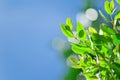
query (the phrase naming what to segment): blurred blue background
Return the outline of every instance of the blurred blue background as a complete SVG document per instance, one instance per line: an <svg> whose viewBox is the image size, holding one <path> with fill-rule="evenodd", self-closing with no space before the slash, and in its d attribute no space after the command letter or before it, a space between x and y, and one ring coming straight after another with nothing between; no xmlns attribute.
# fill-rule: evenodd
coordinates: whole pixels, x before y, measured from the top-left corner
<svg viewBox="0 0 120 80"><path fill-rule="evenodd" d="M55 37L63 37L63 35L60 30L59 25L60 23L64 23L66 18L71 17L75 22L76 18L76 14L82 7L84 3L84 0L0 0L0 80L59 80L63 74L64 74L66 70L66 66L65 66L60 54L55 50L53 49L51 45L52 41Z"/></svg>

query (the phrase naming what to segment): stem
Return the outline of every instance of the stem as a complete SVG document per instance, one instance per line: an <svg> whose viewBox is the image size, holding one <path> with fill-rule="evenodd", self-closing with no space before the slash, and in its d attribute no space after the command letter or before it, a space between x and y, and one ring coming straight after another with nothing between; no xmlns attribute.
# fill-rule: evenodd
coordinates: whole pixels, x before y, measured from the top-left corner
<svg viewBox="0 0 120 80"><path fill-rule="evenodd" d="M79 38L78 40L74 35L75 40L79 42Z"/></svg>
<svg viewBox="0 0 120 80"><path fill-rule="evenodd" d="M111 65L115 62L114 61L116 55L114 53L114 51L113 51L116 45L114 43L114 45L111 50L112 54L110 57L109 64L110 65ZM112 70L114 70L110 67L111 70L110 71L111 79L114 80L114 74Z"/></svg>
<svg viewBox="0 0 120 80"><path fill-rule="evenodd" d="M99 57L100 56L96 55L96 58L99 69L99 73L98 80L102 80L101 72L100 67L100 62Z"/></svg>
<svg viewBox="0 0 120 80"><path fill-rule="evenodd" d="M113 25L113 29L114 29L116 33L118 33L117 29L115 25Z"/></svg>
<svg viewBox="0 0 120 80"><path fill-rule="evenodd" d="M112 17L112 15L110 15L111 21L111 25L112 23L113 29L114 29L117 34L118 32L115 25L114 26L114 21Z"/></svg>
<svg viewBox="0 0 120 80"><path fill-rule="evenodd" d="M113 15L110 15L111 21L114 22L112 16Z"/></svg>

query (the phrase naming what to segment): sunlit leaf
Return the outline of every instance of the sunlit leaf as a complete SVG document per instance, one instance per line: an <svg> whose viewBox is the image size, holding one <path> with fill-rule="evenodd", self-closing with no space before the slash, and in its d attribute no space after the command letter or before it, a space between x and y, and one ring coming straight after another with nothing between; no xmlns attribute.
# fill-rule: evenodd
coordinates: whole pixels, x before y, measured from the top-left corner
<svg viewBox="0 0 120 80"><path fill-rule="evenodd" d="M112 12L111 8L110 7L110 2L109 1L105 1L104 6L105 11L109 14L113 13Z"/></svg>
<svg viewBox="0 0 120 80"><path fill-rule="evenodd" d="M74 36L72 32L69 27L70 26L67 26L63 24L60 25L60 26L63 33L66 37L74 37Z"/></svg>
<svg viewBox="0 0 120 80"><path fill-rule="evenodd" d="M84 30L84 25L82 23L78 22L77 23L77 27L76 31L78 32L82 30Z"/></svg>
<svg viewBox="0 0 120 80"><path fill-rule="evenodd" d="M75 63L73 64L78 64L80 62L78 60L73 57L70 57L70 62Z"/></svg>
<svg viewBox="0 0 120 80"><path fill-rule="evenodd" d="M70 27L71 31L73 27L71 18L67 18L66 21L66 25L67 25Z"/></svg>
<svg viewBox="0 0 120 80"><path fill-rule="evenodd" d="M113 42L117 44L120 44L120 34L115 34L117 35L113 35Z"/></svg>
<svg viewBox="0 0 120 80"><path fill-rule="evenodd" d="M102 31L110 35L114 35L115 33L115 31L111 28L110 28L106 25L105 24L101 24L101 27L100 27Z"/></svg>
<svg viewBox="0 0 120 80"><path fill-rule="evenodd" d="M87 80L98 80L98 77L100 77L100 80L119 80L120 78L120 53L120 28L119 30L120 24L120 11L119 11L115 7L114 0L105 0L104 7L105 10L108 15L109 13L109 19L99 10L100 15L102 16L105 21L110 22L110 23L105 24L101 23L100 28L100 30L99 27L100 26L92 25L95 26L95 27L99 29L99 31L98 33L94 28L91 27L87 30L84 29L84 25L83 24L79 22L77 23L76 34L73 35L72 28L72 22L70 18L67 18L66 23L66 25L62 24L61 23L61 28L64 35L68 37L71 37L77 40L78 40L78 42L77 44L73 43L71 48L73 52L77 55L77 58L70 58L70 62L73 63L72 68L78 69L82 69L83 71L82 75L86 76ZM117 1L120 5L120 0L118 0ZM116 13L115 11L118 11L118 12ZM117 14L113 14L115 13ZM80 74L81 76L81 73Z"/></svg>
<svg viewBox="0 0 120 80"><path fill-rule="evenodd" d="M88 53L92 54L93 53L92 49L91 49L87 47L75 45L73 45L72 48L73 51L78 54L82 54L87 52Z"/></svg>
<svg viewBox="0 0 120 80"><path fill-rule="evenodd" d="M92 33L97 33L97 32L94 28L90 27L89 28L89 32Z"/></svg>
<svg viewBox="0 0 120 80"><path fill-rule="evenodd" d="M114 19L116 20L120 18L120 12L119 10L117 14L116 14Z"/></svg>
<svg viewBox="0 0 120 80"><path fill-rule="evenodd" d="M93 72L88 72L84 73L84 74L88 80L98 80L98 79L94 74L93 76Z"/></svg>
<svg viewBox="0 0 120 80"><path fill-rule="evenodd" d="M114 6L114 0L111 0L110 5L111 12L113 10Z"/></svg>

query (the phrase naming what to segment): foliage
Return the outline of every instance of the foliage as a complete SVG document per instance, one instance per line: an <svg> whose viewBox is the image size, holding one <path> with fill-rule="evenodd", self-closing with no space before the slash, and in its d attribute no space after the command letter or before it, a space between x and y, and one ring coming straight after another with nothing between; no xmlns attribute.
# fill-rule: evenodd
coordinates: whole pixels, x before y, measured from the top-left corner
<svg viewBox="0 0 120 80"><path fill-rule="evenodd" d="M115 3L114 5L114 0L109 1L107 0L106 0L104 4L104 8L106 12L111 18L112 19L107 18L102 12L103 11L99 11L104 20L110 23L111 23L112 26L108 26L107 24L103 23L101 23L99 32L98 30L97 32L94 28L91 27L87 30L84 29L84 25L79 22L77 24L75 33L73 33L73 29L72 21L69 17L68 19L67 17L66 24L61 24L61 29L64 35L69 38L73 38L80 43L74 43L70 42L72 51L78 56L78 59L77 59L73 57L69 58L69 61L75 65L70 66L75 69L81 69L84 71L79 75L83 75L89 80L119 80L120 78L120 41L120 11L116 11L118 12L116 13ZM120 4L120 0L117 0L118 4Z"/></svg>

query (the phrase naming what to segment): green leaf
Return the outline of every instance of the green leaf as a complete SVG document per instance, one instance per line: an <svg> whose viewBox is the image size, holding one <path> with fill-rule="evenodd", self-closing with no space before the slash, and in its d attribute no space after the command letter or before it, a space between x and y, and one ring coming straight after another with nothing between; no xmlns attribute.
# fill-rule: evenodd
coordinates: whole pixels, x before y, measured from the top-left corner
<svg viewBox="0 0 120 80"><path fill-rule="evenodd" d="M113 42L117 44L120 44L120 34L117 34L113 35Z"/></svg>
<svg viewBox="0 0 120 80"><path fill-rule="evenodd" d="M100 39L100 35L98 34L92 34L91 38L94 42L94 40L99 40Z"/></svg>
<svg viewBox="0 0 120 80"><path fill-rule="evenodd" d="M110 5L111 12L114 8L114 0L111 0Z"/></svg>
<svg viewBox="0 0 120 80"><path fill-rule="evenodd" d="M115 16L114 20L116 20L120 18L120 11L118 11L118 12Z"/></svg>
<svg viewBox="0 0 120 80"><path fill-rule="evenodd" d="M75 65L73 66L72 67L72 68L77 69L81 69L83 68L79 65Z"/></svg>
<svg viewBox="0 0 120 80"><path fill-rule="evenodd" d="M119 12L115 15L114 20L114 25L119 26L120 24L119 25L120 15L120 11L117 11Z"/></svg>
<svg viewBox="0 0 120 80"><path fill-rule="evenodd" d="M111 28L110 28L106 25L105 24L101 24L100 28L101 28L102 31L110 35L114 35L115 33L115 31Z"/></svg>
<svg viewBox="0 0 120 80"><path fill-rule="evenodd" d="M101 16L106 22L110 22L110 21L99 9L99 12Z"/></svg>
<svg viewBox="0 0 120 80"><path fill-rule="evenodd" d="M84 37L84 33L85 35L84 30L81 30L78 34L79 38L80 38Z"/></svg>
<svg viewBox="0 0 120 80"><path fill-rule="evenodd" d="M71 30L70 31L70 27L66 25L62 24L60 26L63 33L66 37L70 37L70 38L74 37L74 36Z"/></svg>
<svg viewBox="0 0 120 80"><path fill-rule="evenodd" d="M76 27L77 34L80 39L80 40L85 41L86 37L86 33L84 29L84 25L82 23L78 22L77 25L77 29Z"/></svg>
<svg viewBox="0 0 120 80"><path fill-rule="evenodd" d="M99 71L100 70L96 67L94 68L91 69L91 70L95 76Z"/></svg>
<svg viewBox="0 0 120 80"><path fill-rule="evenodd" d="M103 54L104 52L106 56L109 56L113 53L111 52L109 47L105 45L102 45L102 50L101 51Z"/></svg>
<svg viewBox="0 0 120 80"><path fill-rule="evenodd" d="M99 47L103 47L101 46L104 42L105 44L108 43L112 43L112 39L110 37L102 35L96 34L92 34L91 39L94 43L95 45L96 43L98 45L99 43Z"/></svg>
<svg viewBox="0 0 120 80"><path fill-rule="evenodd" d="M97 33L97 32L94 28L90 27L89 28L89 32L92 33Z"/></svg>
<svg viewBox="0 0 120 80"><path fill-rule="evenodd" d="M84 69L83 65L84 66L85 66L83 58L79 55L78 58L79 56L79 60L78 64L72 66L72 68L79 69ZM82 66L81 67L81 65L82 65Z"/></svg>
<svg viewBox="0 0 120 80"><path fill-rule="evenodd" d="M80 40L85 41L86 39L86 32L84 30L80 30L82 31L79 31L78 36L80 39Z"/></svg>
<svg viewBox="0 0 120 80"><path fill-rule="evenodd" d="M98 80L98 78L92 73L94 72L88 72L84 73L84 74L87 79L88 80Z"/></svg>
<svg viewBox="0 0 120 80"><path fill-rule="evenodd" d="M70 62L75 63L73 64L78 64L80 62L78 60L73 57L70 57Z"/></svg>
<svg viewBox="0 0 120 80"><path fill-rule="evenodd" d="M120 4L120 0L117 0L117 3Z"/></svg>
<svg viewBox="0 0 120 80"><path fill-rule="evenodd" d="M119 30L120 25L120 18L118 18L116 22L116 25L117 27L119 31L120 29Z"/></svg>
<svg viewBox="0 0 120 80"><path fill-rule="evenodd" d="M120 69L120 64L116 63L112 64L110 64L110 67L113 68L113 69L115 72L116 73L120 76L120 71L119 67Z"/></svg>
<svg viewBox="0 0 120 80"><path fill-rule="evenodd" d="M74 45L73 44L72 49L73 51L78 54L82 54L86 52L92 54L93 52L93 50L89 48L84 46Z"/></svg>
<svg viewBox="0 0 120 80"><path fill-rule="evenodd" d="M111 5L109 1L105 1L104 6L105 11L109 14L111 15L112 11L111 9L112 5L112 3ZM110 6L111 6L111 7L110 8Z"/></svg>
<svg viewBox="0 0 120 80"><path fill-rule="evenodd" d="M81 30L84 30L84 25L82 23L78 22L77 23L77 29L75 30L79 33Z"/></svg>
<svg viewBox="0 0 120 80"><path fill-rule="evenodd" d="M67 18L66 21L66 25L67 25L70 27L71 31L73 27L71 18Z"/></svg>

